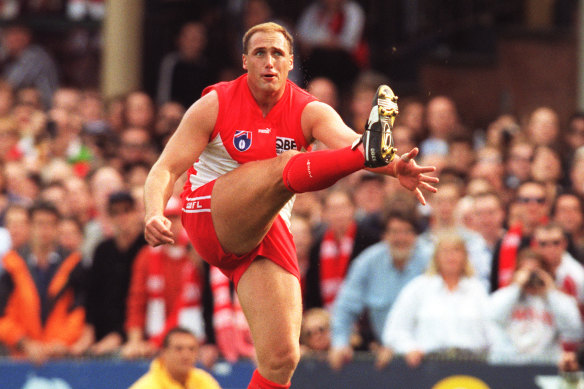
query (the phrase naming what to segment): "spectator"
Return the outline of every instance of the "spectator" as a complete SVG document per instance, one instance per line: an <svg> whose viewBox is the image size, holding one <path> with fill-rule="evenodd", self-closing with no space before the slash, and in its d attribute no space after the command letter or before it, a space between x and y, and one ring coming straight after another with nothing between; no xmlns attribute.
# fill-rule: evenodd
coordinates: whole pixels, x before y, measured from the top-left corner
<svg viewBox="0 0 584 389"><path fill-rule="evenodd" d="M30 204L36 199L37 199L41 188L41 177L34 171L21 162L12 161L5 164L5 174L8 196L10 198Z"/></svg>
<svg viewBox="0 0 584 389"><path fill-rule="evenodd" d="M484 178L489 182L496 192L498 192L504 202L507 202L511 196L508 192L504 184L504 178L505 180L503 155L499 149L490 146L486 146L476 151L476 159L474 165L469 170L471 178ZM451 155L455 150L451 150Z"/></svg>
<svg viewBox="0 0 584 389"><path fill-rule="evenodd" d="M550 107L537 107L530 115L525 130L527 137L536 146L541 146L558 147L560 131L558 113Z"/></svg>
<svg viewBox="0 0 584 389"><path fill-rule="evenodd" d="M553 277L545 270L546 266L544 257L530 249L524 249L518 254L517 265L511 284L496 291L490 298L489 317L493 324L493 338L489 357L491 361L498 363L528 363L558 361L562 348L562 342L578 342L582 335L582 326L576 300L555 289Z"/></svg>
<svg viewBox="0 0 584 389"><path fill-rule="evenodd" d="M512 203L508 214L508 228L505 234L495 249L491 271L491 292L501 287L509 285L515 266L517 253L520 249L530 246L532 239L532 235L536 227L541 224L546 224L549 220L549 207L545 188L542 184L535 181L526 181L519 186L516 192L514 203Z"/></svg>
<svg viewBox="0 0 584 389"><path fill-rule="evenodd" d="M178 103L172 101L162 104L159 108L157 112L154 135L158 149L162 150L170 137L176 129L181 119L185 112L185 107Z"/></svg>
<svg viewBox="0 0 584 389"><path fill-rule="evenodd" d="M124 189L124 181L121 174L115 168L108 166L103 166L92 173L89 178L90 194L92 195L94 206L94 217L86 223L84 233L84 241L82 250L84 258L88 258L90 264L94 254L94 250L101 241L113 237L114 230L111 219L108 214L108 198L113 193Z"/></svg>
<svg viewBox="0 0 584 389"><path fill-rule="evenodd" d="M306 309L314 307L323 307L330 310L348 269L350 262L364 249L379 240L379 233L356 221L354 201L348 192L343 190L333 190L326 194L324 202L323 219L325 223L324 231L316 236L314 245L311 251L310 264L306 277Z"/></svg>
<svg viewBox="0 0 584 389"><path fill-rule="evenodd" d="M546 268L552 276L558 289L575 298L584 318L584 267L579 263L566 251L567 247L567 242L564 231L560 225L553 223L537 226L534 231L533 236L533 246L534 250L543 256Z"/></svg>
<svg viewBox="0 0 584 389"><path fill-rule="evenodd" d="M535 149L533 161L531 167L532 170L531 175L534 180L543 183L546 187L547 195L548 199L553 200L558 194L562 192L562 187L561 187L563 175L562 166L562 162L559 153L550 147L546 146L539 146Z"/></svg>
<svg viewBox="0 0 584 389"><path fill-rule="evenodd" d="M69 204L66 200L66 190L64 186L61 181L55 181L43 186L39 194L38 198L41 200L52 203L57 209L62 217L66 217L70 216L69 208Z"/></svg>
<svg viewBox="0 0 584 389"><path fill-rule="evenodd" d="M312 308L304 312L302 322L300 339L302 355L318 354L323 355L323 353L329 351L331 345L330 316L329 312L322 308Z"/></svg>
<svg viewBox="0 0 584 389"><path fill-rule="evenodd" d="M419 144L419 141L423 139L425 130L424 126L425 120L425 111L426 109L422 101L416 98L405 98L404 100L400 99L400 113L396 120L396 126L404 126L409 128L412 132L412 136L411 140L412 144ZM400 148L400 150L406 150L409 148Z"/></svg>
<svg viewBox="0 0 584 389"><path fill-rule="evenodd" d="M437 240L441 233L448 231L454 231L463 238L466 244L466 249L468 253L468 259L471 263L476 276L479 279L485 284L485 289L488 290L491 264L491 259L486 242L480 234L465 227L458 225L456 220L455 213L456 206L461 199L461 183L453 181L449 182L443 180L439 185L439 192L432 194L427 201L431 208L431 212L428 229L420 236L420 243L427 258L431 257L435 249Z"/></svg>
<svg viewBox="0 0 584 389"><path fill-rule="evenodd" d="M4 162L11 161L17 161L23 158L23 152L18 144L20 138L16 124L14 120L5 116L4 118L0 118L0 161Z"/></svg>
<svg viewBox="0 0 584 389"><path fill-rule="evenodd" d="M82 245L83 237L83 225L78 220L73 217L69 216L70 217L64 217L59 223L58 228L58 232L59 236L58 238L59 244L67 250L76 252L80 251Z"/></svg>
<svg viewBox="0 0 584 389"><path fill-rule="evenodd" d="M77 88L67 87L60 87L53 92L52 100L52 104L51 108L63 109L69 112L75 113L79 112L80 108L82 107L81 102L81 92Z"/></svg>
<svg viewBox="0 0 584 389"><path fill-rule="evenodd" d="M138 127L146 129L149 132L153 130L155 117L155 108L154 103L147 93L140 91L136 91L128 94L125 99L124 110L124 121L125 127Z"/></svg>
<svg viewBox="0 0 584 389"><path fill-rule="evenodd" d="M486 134L485 143L487 146L494 147L505 153L508 151L509 145L516 142L520 139L521 129L517 120L513 115L507 114L502 114L488 125Z"/></svg>
<svg viewBox="0 0 584 389"><path fill-rule="evenodd" d="M363 32L365 25L365 14L359 3L349 0L316 0L301 12L296 28L303 58L307 59L303 65L307 80L320 76L330 77L336 85L342 88L352 84L358 72L358 51L363 40Z"/></svg>
<svg viewBox="0 0 584 389"><path fill-rule="evenodd" d="M475 165L475 160L478 156L479 158L478 164L482 163L486 165L486 160L481 161L479 157L487 157L479 151L479 153L475 152L472 138L464 135L459 135L451 138L448 145L449 152L448 157L447 167L464 177L470 176L471 172ZM499 160L495 161L490 161L491 163L496 162L497 174L500 175L500 170L499 172L501 162L499 155Z"/></svg>
<svg viewBox="0 0 584 389"><path fill-rule="evenodd" d="M58 70L54 61L50 54L41 47L32 43L32 32L28 27L22 24L14 23L4 28L3 33L2 46L4 50L3 67L2 78L9 82L15 89L33 86L39 90L42 96L43 105L46 108L50 107L53 94L57 88L59 83Z"/></svg>
<svg viewBox="0 0 584 389"><path fill-rule="evenodd" d="M134 198L127 191L121 191L110 194L108 201L108 213L111 218L114 231L113 237L104 240L96 247L89 273L87 310L88 314L88 322L93 328L95 342L89 350L91 354L100 355L116 352L125 340L125 334L124 325L126 320L127 304L127 299L132 267L137 254L146 242L141 230L143 226L142 221L142 216L136 212Z"/></svg>
<svg viewBox="0 0 584 389"><path fill-rule="evenodd" d="M200 271L194 261L194 256L182 227L180 219L182 209L179 198L171 197L165 211L165 216L171 220L174 235L183 238L173 245L166 245L155 248L147 246L141 249L134 261L127 301L127 310L125 326L128 340L121 350L122 356L130 359L150 356L160 347L162 339L169 330L178 325L189 329L202 343L205 338L201 299L203 286ZM202 264L198 262L198 267L202 269Z"/></svg>
<svg viewBox="0 0 584 389"><path fill-rule="evenodd" d="M378 230L379 235L384 229L382 216L385 199L385 177L377 174L373 174L366 171L359 171L355 176L347 179L357 179L353 188L353 197L355 202L356 212L356 218L374 230Z"/></svg>
<svg viewBox="0 0 584 389"><path fill-rule="evenodd" d="M497 245L503 237L505 233L504 225L506 217L506 213L500 198L496 192L490 191L488 192L479 193L472 197L473 211L474 215L473 222L474 229L482 236L486 243L491 257L493 256Z"/></svg>
<svg viewBox="0 0 584 389"><path fill-rule="evenodd" d="M72 216L80 222L84 226L91 220L93 219L95 211L93 198L91 194L87 180L76 176L66 177L63 183L66 190L66 200L69 205L69 210Z"/></svg>
<svg viewBox="0 0 584 389"><path fill-rule="evenodd" d="M125 116L126 106L126 96L122 95L117 95L106 101L105 114L106 120L114 134L119 134L125 126L126 122Z"/></svg>
<svg viewBox="0 0 584 389"><path fill-rule="evenodd" d="M0 80L0 118L5 118L9 116L13 107L15 103L15 95L14 90L11 84L4 80Z"/></svg>
<svg viewBox="0 0 584 389"><path fill-rule="evenodd" d="M56 208L50 203L37 202L30 208L31 232L29 242L17 251L12 250L3 257L4 271L0 277L0 342L9 347L12 351L22 355L34 363L42 363L51 358L65 356L81 337L85 320L84 299L85 295L83 270L81 264L81 256L79 252L67 252L57 244L58 224L60 216Z"/></svg>
<svg viewBox="0 0 584 389"><path fill-rule="evenodd" d="M124 176L124 180L129 188L132 189L138 187L143 187L148 173L152 165L144 162L136 162L126 165Z"/></svg>
<svg viewBox="0 0 584 389"><path fill-rule="evenodd" d="M403 288L389 313L383 334L383 345L404 356L408 365L414 367L419 365L428 354L446 352L477 355L487 350L488 344L487 318L488 296L480 281L474 278L465 242L458 234L446 233L439 238L431 264L427 273L416 277Z"/></svg>
<svg viewBox="0 0 584 389"><path fill-rule="evenodd" d="M563 142L567 147L567 151L563 150L562 156L563 160L563 168L567 171L574 157L576 150L584 145L584 112L576 112L571 115L568 121L568 127L564 137Z"/></svg>
<svg viewBox="0 0 584 389"><path fill-rule="evenodd" d="M388 314L402 288L415 277L421 274L428 265L428 256L423 256L416 244L417 236L416 220L409 213L387 210L384 239L361 253L350 266L346 279L341 288L335 302L332 318L332 348L329 354L329 361L333 369L338 369L345 363L352 359L353 351L351 343L351 334L359 316L367 312L374 336L374 341L380 343L384 325ZM390 361L379 353L378 362L380 366Z"/></svg>
<svg viewBox="0 0 584 389"><path fill-rule="evenodd" d="M582 203L582 199L577 195L568 192L568 193L559 194L556 198L552 208L552 220L563 228L567 236L568 242L567 251L581 263L584 263L584 207Z"/></svg>
<svg viewBox="0 0 584 389"><path fill-rule="evenodd" d="M415 138L416 134L413 129L404 125L399 124L393 127L393 138L395 147L399 154L402 150L410 150L414 147L416 147Z"/></svg>
<svg viewBox="0 0 584 389"><path fill-rule="evenodd" d="M446 155L448 152L448 145L449 137L463 134L455 102L451 98L444 96L436 96L427 103L426 110L426 123L428 131L428 137L421 142L420 147L420 151L421 155L428 155L437 154Z"/></svg>
<svg viewBox="0 0 584 389"><path fill-rule="evenodd" d="M216 380L208 373L201 369L193 367L197 359L198 345L197 338L188 330L180 327L176 327L169 331L162 342L162 348L159 356L151 363L149 371L130 387L130 389L167 389L174 388L197 389L221 389Z"/></svg>
<svg viewBox="0 0 584 389"><path fill-rule="evenodd" d="M192 21L186 23L181 27L177 42L177 50L166 55L163 59L161 64L158 78L157 99L158 106L171 101L180 103L183 107L188 108L200 97L203 89L215 81L215 76L205 54L207 42L207 30L204 23Z"/></svg>
<svg viewBox="0 0 584 389"><path fill-rule="evenodd" d="M524 182L528 181L531 177L531 165L533 161L534 153L534 147L530 142L523 140L517 140L510 145L505 164L505 183L508 188L512 189L516 189Z"/></svg>
<svg viewBox="0 0 584 389"><path fill-rule="evenodd" d="M146 128L140 127L128 127L122 131L120 136L119 159L120 166L123 170L128 166L137 163L144 163L152 165L156 157L152 136Z"/></svg>
<svg viewBox="0 0 584 389"><path fill-rule="evenodd" d="M339 111L339 101L338 90L335 84L329 79L325 77L318 77L311 80L307 85L306 90L311 94L321 101L329 105L336 110Z"/></svg>
<svg viewBox="0 0 584 389"><path fill-rule="evenodd" d="M18 144L20 138L20 134L18 124L12 115L7 115L5 116L0 116L0 161L18 160L22 158L23 152Z"/></svg>
<svg viewBox="0 0 584 389"><path fill-rule="evenodd" d="M10 249L17 251L24 247L29 240L30 236L30 221L28 213L28 208L24 205L17 203L11 203L6 209L4 215L4 226L10 235L8 239L0 238L0 242L8 242L10 245ZM0 255L3 256L8 250L0 250L3 251Z"/></svg>

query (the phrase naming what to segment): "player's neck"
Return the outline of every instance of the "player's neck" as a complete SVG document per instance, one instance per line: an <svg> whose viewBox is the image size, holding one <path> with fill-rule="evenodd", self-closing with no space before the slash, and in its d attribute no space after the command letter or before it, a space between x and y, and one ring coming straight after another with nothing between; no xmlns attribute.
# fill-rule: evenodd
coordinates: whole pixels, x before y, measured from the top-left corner
<svg viewBox="0 0 584 389"><path fill-rule="evenodd" d="M250 85L249 88L252 95L258 106L262 112L264 118L266 117L270 111L277 103L283 95L285 90L283 87L281 90L275 91L267 91L256 88Z"/></svg>

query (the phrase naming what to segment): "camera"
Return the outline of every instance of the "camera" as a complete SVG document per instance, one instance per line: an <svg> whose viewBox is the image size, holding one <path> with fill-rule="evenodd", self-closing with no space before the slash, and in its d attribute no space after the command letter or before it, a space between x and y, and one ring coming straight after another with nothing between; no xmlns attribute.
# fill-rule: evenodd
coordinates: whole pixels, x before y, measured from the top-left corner
<svg viewBox="0 0 584 389"><path fill-rule="evenodd" d="M525 285L526 287L535 288L541 287L544 286L544 282L538 275L535 271L531 271L528 280Z"/></svg>

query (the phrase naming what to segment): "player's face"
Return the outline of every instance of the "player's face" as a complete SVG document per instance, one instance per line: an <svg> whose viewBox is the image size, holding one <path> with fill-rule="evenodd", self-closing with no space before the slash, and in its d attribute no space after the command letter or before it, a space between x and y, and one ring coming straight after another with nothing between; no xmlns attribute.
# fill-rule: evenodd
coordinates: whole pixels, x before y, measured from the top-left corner
<svg viewBox="0 0 584 389"><path fill-rule="evenodd" d="M248 74L248 81L252 89L257 89L267 92L277 92L282 91L285 87L285 83L289 72L293 67L293 56L290 52L288 42L282 34L277 32L258 32L253 34L249 42L248 52L243 55L243 68L247 70Z"/></svg>

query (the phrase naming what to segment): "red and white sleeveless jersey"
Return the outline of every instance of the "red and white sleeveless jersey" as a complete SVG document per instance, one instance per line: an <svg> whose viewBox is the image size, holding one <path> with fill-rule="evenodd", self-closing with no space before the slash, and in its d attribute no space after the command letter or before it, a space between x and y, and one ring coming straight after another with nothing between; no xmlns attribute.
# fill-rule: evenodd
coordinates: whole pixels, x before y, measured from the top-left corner
<svg viewBox="0 0 584 389"><path fill-rule="evenodd" d="M265 117L252 95L247 84L247 74L232 81L218 83L208 87L203 92L203 96L213 90L218 94L219 108L216 124L208 144L198 159L189 170L188 179L184 189L194 190L247 162L272 158L287 150L304 150L308 145L301 128L301 113L308 102L315 101L314 97L288 80L282 97ZM283 216L288 216L292 203L286 205L287 211Z"/></svg>

